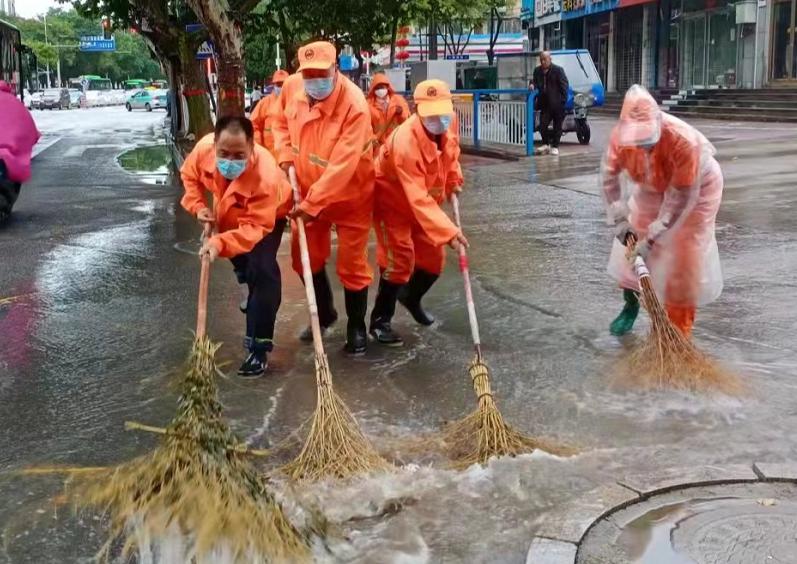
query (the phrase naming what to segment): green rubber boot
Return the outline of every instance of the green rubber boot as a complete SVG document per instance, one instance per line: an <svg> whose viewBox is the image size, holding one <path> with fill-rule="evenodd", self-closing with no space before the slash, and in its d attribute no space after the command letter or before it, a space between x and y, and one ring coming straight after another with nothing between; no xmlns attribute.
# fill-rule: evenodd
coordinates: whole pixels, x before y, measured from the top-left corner
<svg viewBox="0 0 797 564"><path fill-rule="evenodd" d="M625 304L623 309L616 319L614 319L610 325L610 331L613 336L623 336L631 331L640 310L640 305L637 293L631 290L624 289L623 293Z"/></svg>

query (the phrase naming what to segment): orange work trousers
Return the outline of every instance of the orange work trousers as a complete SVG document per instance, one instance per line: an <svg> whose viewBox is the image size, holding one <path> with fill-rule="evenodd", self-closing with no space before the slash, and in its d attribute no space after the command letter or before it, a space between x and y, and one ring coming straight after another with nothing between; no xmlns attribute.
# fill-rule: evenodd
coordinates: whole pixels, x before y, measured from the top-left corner
<svg viewBox="0 0 797 564"><path fill-rule="evenodd" d="M338 247L336 270L342 285L348 290L359 291L371 284L373 274L368 259L368 243L371 225L370 205L367 216L358 221L356 216L347 221L335 222L323 219L317 219L305 225L312 273L318 273L323 269L331 253L331 232L334 224L336 232ZM302 272L298 230L296 222L292 222L291 252L293 269L301 276Z"/></svg>
<svg viewBox="0 0 797 564"><path fill-rule="evenodd" d="M426 234L414 220L395 216L389 219L381 218L376 218L377 246L377 261L385 280L397 284L404 284L408 282L414 269L420 269L439 276L443 271L445 263L445 251L444 246L436 245Z"/></svg>
<svg viewBox="0 0 797 564"><path fill-rule="evenodd" d="M670 305L668 304L666 307L668 317L675 327L679 329L687 338L691 338L693 326L695 321L696 307L686 306L687 307Z"/></svg>

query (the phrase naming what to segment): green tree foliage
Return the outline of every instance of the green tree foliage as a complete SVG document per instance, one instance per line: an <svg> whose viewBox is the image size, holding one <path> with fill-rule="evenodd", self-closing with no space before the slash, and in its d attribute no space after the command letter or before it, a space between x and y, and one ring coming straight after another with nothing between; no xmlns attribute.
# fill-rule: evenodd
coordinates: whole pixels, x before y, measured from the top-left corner
<svg viewBox="0 0 797 564"><path fill-rule="evenodd" d="M99 21L101 17L109 17L114 28L118 30L133 29L142 39L149 52L153 53L163 66L173 91L184 93L187 107L187 134L199 138L213 129L208 100L205 94L206 80L200 65L194 58L199 46L208 37L205 32L187 33L184 25L196 23L197 19L183 0L58 0L71 3L80 15ZM174 104L176 128L184 120L182 104ZM144 56L144 49L139 49L139 56Z"/></svg>
<svg viewBox="0 0 797 564"><path fill-rule="evenodd" d="M6 18L21 30L24 43L32 48L38 59L40 66L50 65L54 77L54 68L60 58L62 80L86 74L96 74L107 77L116 82L130 78L159 79L164 77L160 64L149 55L149 51L144 40L140 35L122 30L115 31L117 51L113 53L85 53L78 50L79 38L83 35L100 35L102 30L99 18L88 18L80 15L72 9L51 8L47 14L46 22L47 26L45 43L45 22L43 17L27 19L23 18Z"/></svg>

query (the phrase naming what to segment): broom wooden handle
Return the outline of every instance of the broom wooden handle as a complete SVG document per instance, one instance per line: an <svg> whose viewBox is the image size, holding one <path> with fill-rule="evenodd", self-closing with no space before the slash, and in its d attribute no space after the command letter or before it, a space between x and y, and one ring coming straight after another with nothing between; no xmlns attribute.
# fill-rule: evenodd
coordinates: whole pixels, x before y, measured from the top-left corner
<svg viewBox="0 0 797 564"><path fill-rule="evenodd" d="M196 339L201 339L206 336L207 324L207 310L210 269L210 261L207 255L201 256L201 267L198 297L197 323L196 328ZM211 236L212 225L209 222L204 224L204 240Z"/></svg>
<svg viewBox="0 0 797 564"><path fill-rule="evenodd" d="M311 327L316 358L321 359L325 356L322 340L322 336L311 267L307 240L304 222L303 218L297 218L296 221L298 229L300 252L303 272L303 276L310 316ZM295 168L292 165L289 170L289 177L293 193L295 206L298 208L301 202L301 197Z"/></svg>
<svg viewBox="0 0 797 564"><path fill-rule="evenodd" d="M478 359L482 359L480 335L469 271L469 263L466 246L459 244L459 267L463 277L469 320L475 351ZM461 231L461 223L458 196L453 193L451 197L456 225Z"/></svg>

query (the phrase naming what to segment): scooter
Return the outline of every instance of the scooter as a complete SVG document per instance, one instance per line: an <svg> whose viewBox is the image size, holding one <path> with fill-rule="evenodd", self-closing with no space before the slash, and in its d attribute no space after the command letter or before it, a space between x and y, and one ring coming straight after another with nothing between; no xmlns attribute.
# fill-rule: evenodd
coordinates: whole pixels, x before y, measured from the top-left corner
<svg viewBox="0 0 797 564"><path fill-rule="evenodd" d="M591 131L588 122L589 108L602 105L604 100L604 89L601 81L588 50L582 49L551 51L551 58L553 63L560 66L565 70L569 83L568 99L565 105L565 116L562 126L562 133L575 132L579 142L584 145L589 144L591 137ZM539 131L539 111L535 111L535 131Z"/></svg>
<svg viewBox="0 0 797 564"><path fill-rule="evenodd" d="M19 196L21 184L14 182L8 177L6 167L4 162L0 159L0 224L6 221L10 215L14 204Z"/></svg>

